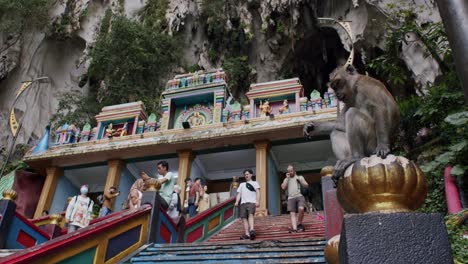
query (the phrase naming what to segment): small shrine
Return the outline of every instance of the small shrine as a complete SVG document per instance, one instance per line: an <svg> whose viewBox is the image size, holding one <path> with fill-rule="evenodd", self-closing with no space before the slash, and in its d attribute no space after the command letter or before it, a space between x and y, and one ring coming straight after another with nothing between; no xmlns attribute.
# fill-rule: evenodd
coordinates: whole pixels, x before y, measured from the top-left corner
<svg viewBox="0 0 468 264"><path fill-rule="evenodd" d="M94 139L98 139L120 137L128 135L134 135L136 134L139 121L147 121L144 104L140 101L137 102L135 102L117 105L103 107L102 111L96 116L97 124L96 134L94 135Z"/></svg>
<svg viewBox="0 0 468 264"><path fill-rule="evenodd" d="M250 91L246 95L250 102L250 118L261 117L305 111L304 107L301 109L301 99L303 96L304 90L298 78L289 79L255 84L250 85ZM307 103L307 98L305 98L305 103Z"/></svg>
<svg viewBox="0 0 468 264"><path fill-rule="evenodd" d="M226 86L226 76L222 68L210 71L198 71L194 73L176 75L173 79L168 81L166 88L162 95L163 99L162 108L163 112L161 126L161 130L187 128L197 127L221 122L221 114L225 102Z"/></svg>

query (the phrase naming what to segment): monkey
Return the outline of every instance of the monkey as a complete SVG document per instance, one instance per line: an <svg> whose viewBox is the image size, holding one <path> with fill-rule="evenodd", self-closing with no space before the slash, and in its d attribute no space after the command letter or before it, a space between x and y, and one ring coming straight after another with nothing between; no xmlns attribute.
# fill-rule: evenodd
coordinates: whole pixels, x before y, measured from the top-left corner
<svg viewBox="0 0 468 264"><path fill-rule="evenodd" d="M400 115L398 107L393 97L382 82L369 76L359 74L352 65L348 64L334 70L330 75L330 80L329 85L335 92L337 98L345 104L344 108L338 116L330 136L333 151L338 160L334 168L332 178L336 185L340 177L344 175L345 170L356 161L362 158L375 154L379 157L384 158L389 154L399 126ZM304 137L309 138L311 133L315 128L315 124L312 122L304 125Z"/></svg>

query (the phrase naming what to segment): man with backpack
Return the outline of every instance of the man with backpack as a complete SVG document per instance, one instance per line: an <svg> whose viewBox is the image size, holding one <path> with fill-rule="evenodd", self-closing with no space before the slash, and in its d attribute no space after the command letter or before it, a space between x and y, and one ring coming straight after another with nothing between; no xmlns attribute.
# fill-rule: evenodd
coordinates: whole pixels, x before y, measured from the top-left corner
<svg viewBox="0 0 468 264"><path fill-rule="evenodd" d="M80 189L81 194L73 197L67 207L65 218L67 223L69 224L68 233L71 233L81 228L87 227L90 221L94 203L87 195L88 193L88 185L83 185Z"/></svg>
<svg viewBox="0 0 468 264"><path fill-rule="evenodd" d="M243 173L245 177L246 182L240 184L239 188L237 189L237 193L235 205L237 207L239 206L239 202L241 202L239 210L240 218L242 218L245 234L239 238L242 240L249 239L254 241L256 234L254 228L254 218L256 207L260 207L260 187L257 182L252 180L253 171L249 169L245 169Z"/></svg>
<svg viewBox="0 0 468 264"><path fill-rule="evenodd" d="M305 230L303 225L303 221L305 206L305 199L301 191L301 187L309 187L303 176L297 175L295 170L292 165L288 165L287 170L286 177L281 185L282 190L286 190L287 188L288 198L287 209L290 213L292 228L288 231L291 233L301 232Z"/></svg>

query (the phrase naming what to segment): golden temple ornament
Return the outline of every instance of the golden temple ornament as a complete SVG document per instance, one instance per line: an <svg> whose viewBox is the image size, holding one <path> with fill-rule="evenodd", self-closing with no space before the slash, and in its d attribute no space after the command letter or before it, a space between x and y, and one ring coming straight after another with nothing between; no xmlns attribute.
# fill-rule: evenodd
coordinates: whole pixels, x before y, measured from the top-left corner
<svg viewBox="0 0 468 264"><path fill-rule="evenodd" d="M324 252L324 256L328 264L339 264L339 250L338 252L339 247L340 235L335 235L327 241Z"/></svg>
<svg viewBox="0 0 468 264"><path fill-rule="evenodd" d="M3 191L2 196L3 194L3 200L8 200L15 201L17 197L17 192L11 189L6 189L8 190Z"/></svg>
<svg viewBox="0 0 468 264"><path fill-rule="evenodd" d="M59 225L63 219L62 215L58 214L53 214L51 215L50 216L50 220L51 220L50 224Z"/></svg>
<svg viewBox="0 0 468 264"><path fill-rule="evenodd" d="M333 173L333 166L326 166L321 169L320 175L323 177L331 177Z"/></svg>
<svg viewBox="0 0 468 264"><path fill-rule="evenodd" d="M385 159L372 155L373 156L360 159L346 169L344 177L339 180L337 188L337 196L340 203L344 210L349 213L356 213L379 212L384 213L407 212L413 211L421 207L425 199L427 192L427 186L425 176L419 167L413 162L401 156L388 155Z"/></svg>
<svg viewBox="0 0 468 264"><path fill-rule="evenodd" d="M145 184L147 188L147 191L159 191L161 187L161 185L160 181L154 178L152 178L147 180L146 179Z"/></svg>

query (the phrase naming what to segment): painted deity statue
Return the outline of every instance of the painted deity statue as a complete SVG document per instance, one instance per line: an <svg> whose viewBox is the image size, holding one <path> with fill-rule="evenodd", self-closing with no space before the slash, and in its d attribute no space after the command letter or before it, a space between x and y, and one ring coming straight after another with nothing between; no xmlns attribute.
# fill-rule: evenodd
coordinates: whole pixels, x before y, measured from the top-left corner
<svg viewBox="0 0 468 264"><path fill-rule="evenodd" d="M289 113L289 106L288 101L286 98L283 102L283 106L279 108L279 113L281 114L285 114Z"/></svg>
<svg viewBox="0 0 468 264"><path fill-rule="evenodd" d="M111 139L112 138L113 138L115 130L114 128L113 130L113 125L114 124L110 123L105 131L105 136Z"/></svg>
<svg viewBox="0 0 468 264"><path fill-rule="evenodd" d="M195 127L200 126L205 124L205 119L199 112L195 112L188 120L188 121L192 127Z"/></svg>
<svg viewBox="0 0 468 264"><path fill-rule="evenodd" d="M260 102L260 106L259 107L261 111L261 112L260 116L263 117L269 116L271 114L272 110L268 100L266 100L262 103L263 102Z"/></svg>
<svg viewBox="0 0 468 264"><path fill-rule="evenodd" d="M128 122L125 122L124 126L121 128L117 129L117 136L121 136L119 137L126 136L128 133Z"/></svg>

